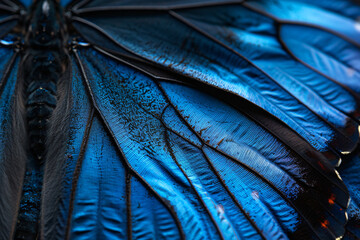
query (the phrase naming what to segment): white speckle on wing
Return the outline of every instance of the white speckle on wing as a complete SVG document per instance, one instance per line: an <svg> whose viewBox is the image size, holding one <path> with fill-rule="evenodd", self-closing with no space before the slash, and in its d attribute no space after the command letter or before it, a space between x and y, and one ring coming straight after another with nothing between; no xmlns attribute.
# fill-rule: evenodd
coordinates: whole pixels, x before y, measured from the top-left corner
<svg viewBox="0 0 360 240"><path fill-rule="evenodd" d="M42 11L44 15L48 16L49 14L50 7L48 1L44 1L42 7Z"/></svg>
<svg viewBox="0 0 360 240"><path fill-rule="evenodd" d="M358 17L357 18L355 22L355 29L360 32L360 16Z"/></svg>

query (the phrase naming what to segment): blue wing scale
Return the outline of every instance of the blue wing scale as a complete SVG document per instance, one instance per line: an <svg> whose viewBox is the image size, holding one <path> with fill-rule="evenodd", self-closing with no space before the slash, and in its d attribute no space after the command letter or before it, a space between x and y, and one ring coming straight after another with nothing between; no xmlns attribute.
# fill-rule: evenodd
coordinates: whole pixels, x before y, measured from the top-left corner
<svg viewBox="0 0 360 240"><path fill-rule="evenodd" d="M91 44L79 44L76 36L70 44L69 67L60 81L58 103L65 112L55 109L51 119L64 119L48 124L53 136L48 142L47 160L44 170L40 227L40 239L195 239L245 240L276 239L360 239L358 143L359 139L360 45L359 3L351 0L318 1L302 0L157 0L153 1L137 0L60 0L68 20L71 37L79 35ZM22 147L23 119L20 82L24 77L17 73L22 58L9 47L22 44L14 37L18 32L16 24L32 2L25 0L7 0L0 3L0 106L0 169L1 173L0 206L0 238L13 238L9 234L16 224L15 220L23 178L26 154Z"/></svg>
<svg viewBox="0 0 360 240"><path fill-rule="evenodd" d="M79 49L78 54L91 98L96 110L104 120L105 126L113 135L124 157L132 170L144 179L159 196L168 200L176 215L184 235L193 239L210 236L214 239L246 239L288 236L325 239L344 234L345 212L338 209L345 209L347 204L347 193L330 165L325 161L320 165L308 159L303 159L275 137L244 115L223 103L195 89L168 82L159 82L126 65L120 63L93 50ZM72 227L76 228L77 209L73 216ZM327 200L335 196L334 202L331 206ZM169 221L170 216L168 212L162 221ZM311 195L315 201L304 203ZM317 173L326 170L329 174L325 176ZM86 172L80 171L79 184L82 174L86 177ZM173 229L168 234L176 234ZM90 209L97 204L90 204ZM320 223L326 224L325 229ZM86 224L92 223L90 219Z"/></svg>
<svg viewBox="0 0 360 240"><path fill-rule="evenodd" d="M232 49L228 49L206 37L190 27L163 13L149 14L145 12L142 18L134 18L131 13L117 17L113 15L108 15L107 19L112 19L117 25L107 25L103 18L84 15L85 19L99 26L105 33L111 37L122 47L129 51L187 76L238 95L256 104L281 119L311 143L315 148L325 151L333 148L340 152L355 148L354 144L358 141L357 130L357 123L347 115L356 115L356 101L351 93L332 82L293 60L283 50L281 58L287 57L286 66L279 77L279 71L275 72L269 63L257 61L258 66L236 54ZM297 66L312 74L310 78L296 69ZM321 91L324 86L328 86L326 91ZM334 100L336 96L341 96L340 100ZM161 32L169 32L165 37ZM156 22L156 25L149 25L150 22ZM160 42L154 39L163 39ZM325 94L319 95L320 91ZM277 52L281 51L279 46ZM276 77L277 82L273 82ZM307 123L311 121L311 126Z"/></svg>

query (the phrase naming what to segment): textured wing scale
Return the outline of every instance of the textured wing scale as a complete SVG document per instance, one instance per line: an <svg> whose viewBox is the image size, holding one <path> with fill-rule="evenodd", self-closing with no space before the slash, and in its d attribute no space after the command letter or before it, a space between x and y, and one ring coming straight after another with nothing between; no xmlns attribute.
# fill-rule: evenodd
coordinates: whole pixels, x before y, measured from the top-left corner
<svg viewBox="0 0 360 240"><path fill-rule="evenodd" d="M23 134L22 129L17 128L17 124L21 122L21 115L15 110L13 110L22 105L17 102L16 96L17 96L16 92L18 88L17 83L19 61L19 57L12 51L14 50L2 47L0 50L0 71L1 75L0 90L0 120L1 124L0 133L0 173L1 181L0 194L0 238L5 239L10 238L10 233L15 226L18 207L20 200L21 190L24 173L26 157L21 149L24 142L22 138Z"/></svg>
<svg viewBox="0 0 360 240"><path fill-rule="evenodd" d="M333 9L336 4L315 3L322 9L298 1L248 1L243 4L239 1L157 1L150 4L146 1L81 1L73 9L73 24L84 38L93 43L102 42L105 50L121 57L117 58L106 52L82 49L75 53L73 75L73 108L70 120L70 141L68 145L65 178L61 181L62 191L57 209L61 214L45 214L45 235L53 238L126 237L158 239L173 237L224 239L332 239L345 234L347 190L326 158L338 165L339 153L353 150L358 140L357 32L347 28L332 26L325 18L338 20L347 26L355 23L354 18L357 7ZM297 132L299 137L288 132L282 136L283 125L255 106L251 110L252 102L274 115ZM312 12L326 17L315 21L308 13ZM301 48L296 34L299 30L304 32ZM349 223L346 235L357 234ZM227 104L212 97L218 93ZM50 226L55 226L57 234L51 235ZM324 41L330 42L328 46L318 44ZM161 71L162 66L172 71ZM311 147L324 153L316 153ZM153 67L151 61L161 68ZM314 34L319 38L308 38ZM342 1L346 7L349 1Z"/></svg>
<svg viewBox="0 0 360 240"><path fill-rule="evenodd" d="M354 27L355 23L354 19L351 19L342 15L327 11L323 9L301 2L303 1L272 0L268 1L262 0L252 0L246 2L245 5L256 11L262 12L264 14L276 19L280 22L284 22L296 24L307 25L325 29L340 35L349 40L359 43L360 32Z"/></svg>
<svg viewBox="0 0 360 240"><path fill-rule="evenodd" d="M52 166L47 165L46 176L49 176L49 183L44 186L43 217L43 236L47 239L95 239L99 238L114 239L121 239L133 237L144 238L151 236L157 239L178 238L182 236L177 221L172 209L149 188L147 184L128 167L111 134L107 130L100 116L94 112L94 108L86 91L82 74L77 67L77 63L73 62L72 68L73 79L71 87L73 93L72 104L72 111L69 118L69 133L66 153L67 161L55 161ZM62 175L55 181L53 172L63 169ZM60 195L53 194L59 191Z"/></svg>
<svg viewBox="0 0 360 240"><path fill-rule="evenodd" d="M69 234L71 239L97 239L101 238L110 239L123 239L132 237L136 239L144 238L147 236L156 236L157 239L167 239L163 237L174 239L179 238L180 235L176 224L169 212L144 186L137 178L132 176L126 169L122 163L121 158L101 125L100 121L95 119L93 123L87 144L87 150L85 151L81 166L82 170L78 179L76 195L74 197L71 224L72 228L69 228ZM111 146L105 149L104 146Z"/></svg>
<svg viewBox="0 0 360 240"><path fill-rule="evenodd" d="M358 65L358 33L352 28L332 26L322 19L315 21L308 13L313 13L342 22L344 26L353 26L357 4L343 11L321 1L315 4L343 14L336 15L319 8L293 1L250 1L240 5L241 1L157 1L149 5L148 1L95 1L82 1L73 10L78 17L73 17L75 27L88 40L103 39L107 50L120 55L120 59L100 50L81 49L73 52L72 67L65 76L73 81L63 88L73 92L60 101L69 110L69 121L56 125L70 135L58 137L66 140L66 149L50 151L51 160L46 166L43 194L42 235L45 239L121 239L125 238L148 239L293 239L334 239L345 234L349 239L357 237L358 207L356 168L345 166L341 171L354 199L349 208L351 223L345 228L348 197L346 188L325 156L332 159L341 152L353 150L358 140ZM12 97L16 87L18 58L4 50L3 66L8 66L3 79L1 100L3 122L0 138L9 143L7 123L16 124L10 117L9 105L20 104ZM4 157L1 165L3 178L9 178L9 182L21 183L22 161L8 161L14 157L4 147L0 152ZM16 24L17 16L11 16L16 6L9 1L0 6L0 34L5 34ZM4 184L1 190L0 209L14 212L18 206L3 205L17 202L19 187ZM269 112L295 130L301 137L289 133L279 136L284 126L271 117L267 118ZM295 33L298 31L318 36L318 39L303 35L300 53ZM0 219L8 227L0 232L4 238L13 224L12 219ZM172 70L163 72L152 66L151 62ZM115 6L122 14L121 18L108 10ZM241 104L229 103L228 99L237 99ZM330 43L328 47L318 44L323 40ZM18 169L19 174L6 172L14 168ZM81 24L88 28L86 33L79 28ZM240 18L238 14L248 16L248 21ZM213 97L221 92L221 101ZM92 15L100 10L105 14ZM342 1L345 7L350 1ZM274 59L280 63L277 69ZM56 149L56 140L51 147ZM189 87L175 82L186 83Z"/></svg>
<svg viewBox="0 0 360 240"><path fill-rule="evenodd" d="M281 28L280 35L289 51L294 57L308 67L320 72L320 73L346 87L352 91L359 93L359 85L358 80L360 75L359 72L359 58L360 54L358 44L353 44L338 36L329 33L325 31L310 27L304 26L284 24ZM328 44L320 44L320 42L325 42ZM302 32L303 33L299 36L298 32Z"/></svg>
<svg viewBox="0 0 360 240"><path fill-rule="evenodd" d="M93 27L93 34L82 34L92 43L91 35L106 37L118 45L117 48L110 44L105 44L104 48L123 53L135 54L186 76L243 97L256 104L276 116L296 131L316 148L322 151L345 152L352 150L358 140L358 106L358 96L353 92L359 84L355 81L347 81L340 75L333 79L334 73L328 76L323 73L326 69L318 69L320 64L313 66L312 62L300 61L291 50L291 33L286 33L286 27L294 29L300 25L299 19L292 19L293 25L285 25L280 29L276 27L281 21L263 12L267 5L261 1L228 6L204 7L173 7L162 4L163 10L157 6L149 7L118 6L110 11L110 7L96 8L93 4L77 11L81 18L74 17L74 25L82 32L80 26ZM342 65L355 60L356 51L342 63L341 53L336 53ZM331 41L341 43L351 49L351 43L341 38L334 36ZM104 15L90 13L96 10L104 10ZM311 28L321 27L326 22L321 22ZM353 75L356 79L356 70L349 70ZM331 14L323 10L317 9L327 15ZM300 3L285 2L286 5ZM330 33L324 32L323 37ZM121 11L121 16L115 12ZM106 24L109 20L113 24ZM350 19L346 19L350 22L355 23ZM284 40L279 42L279 37ZM310 63L314 68L309 68ZM290 16L296 15L290 12Z"/></svg>
<svg viewBox="0 0 360 240"><path fill-rule="evenodd" d="M58 240L65 235L78 239L104 236L116 239L122 236L136 236L140 239L167 239L170 235L192 239L274 239L283 238L330 239L344 234L345 214L348 199L344 186L324 157L308 148L307 156L301 156L246 115L209 95L188 87L170 82L159 81L117 59L111 60L111 55L104 55L91 49L79 49L78 54L80 69L73 68L73 108L80 110L80 102L82 111L73 111L70 123L70 142L68 149L67 172L62 185L63 192L62 199L64 203L70 201L70 205L60 203L56 208L62 213L57 225ZM67 232L62 231L66 219ZM143 202L139 196L145 196ZM331 205L328 199L334 199ZM65 180L73 178L72 182Z"/></svg>
<svg viewBox="0 0 360 240"><path fill-rule="evenodd" d="M22 89L20 84L22 77L19 68L21 59L19 52L13 48L15 36L12 34L8 34L17 24L20 18L19 13L21 6L9 0L0 1L0 91L0 160L0 180L1 184L0 189L0 239L13 239L12 233L15 229L17 213L19 207L26 162L27 157L23 146L27 145L24 139L25 133L23 114L24 116L24 105L20 97Z"/></svg>
<svg viewBox="0 0 360 240"><path fill-rule="evenodd" d="M267 18L241 7L228 6L228 7L207 8L182 11L175 15L179 19L196 28L205 35L205 33L227 45L232 50L242 55L271 77L274 82L279 84L295 97L301 101L306 103L313 111L338 127L342 126L341 122L348 118L342 111L351 116L356 109L356 101L354 97L336 84L321 76L294 60L282 49L282 45L278 42L277 30L273 21ZM284 30L284 36L288 32Z"/></svg>

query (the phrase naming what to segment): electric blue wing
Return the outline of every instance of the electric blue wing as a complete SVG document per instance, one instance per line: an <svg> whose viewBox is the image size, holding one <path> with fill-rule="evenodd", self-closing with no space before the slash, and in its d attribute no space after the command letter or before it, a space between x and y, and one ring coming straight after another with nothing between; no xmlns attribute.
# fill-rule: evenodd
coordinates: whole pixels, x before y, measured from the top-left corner
<svg viewBox="0 0 360 240"><path fill-rule="evenodd" d="M65 160L62 156L56 156L57 150L52 151L48 154L54 159L61 160L50 162L45 171L45 179L43 199L43 235L45 239L122 239L127 238L131 235L138 239L147 238L151 236L155 239L177 239L182 236L176 218L171 207L144 183L143 179L132 172L128 167L124 159L115 144L114 140L98 114L94 112L94 106L90 101L83 81L82 74L78 68L77 63L73 61L72 68L72 74L73 78L71 86L72 98L65 97L64 102L70 101L72 110L69 119L69 125L65 155ZM127 230L131 226L131 230Z"/></svg>
<svg viewBox="0 0 360 240"><path fill-rule="evenodd" d="M349 0L334 0L330 1L324 0L319 0L315 1L309 0L301 0L301 2L313 5L315 5L328 10L332 12L338 13L345 16L349 18L356 19L359 17L360 5L359 1Z"/></svg>
<svg viewBox="0 0 360 240"><path fill-rule="evenodd" d="M46 170L50 173L67 165L64 175L58 176L58 180L45 188L56 188L59 195L45 194L46 202L57 202L44 208L44 237L51 239L127 238L150 239L170 238L207 239L335 239L342 236L356 236L356 206L353 201L349 207L350 221L346 228L348 200L348 192L333 166L339 164L342 153L353 151L358 142L359 100L359 33L356 15L359 5L348 0L331 2L321 1L314 3L307 0L193 1L134 1L78 1L72 9L73 26L96 50L80 47L74 51L72 78L73 104L71 113L66 162L59 162ZM343 173L353 195L357 182L353 167Z"/></svg>
<svg viewBox="0 0 360 240"><path fill-rule="evenodd" d="M275 3L256 2L252 1L240 4L226 6L230 2L216 2L217 6L206 6L216 3L210 2L202 2L195 6L180 6L161 3L160 5L135 7L126 5L120 6L110 0L114 7L99 7L97 1L91 1L86 5L75 11L74 25L85 38L96 45L100 36L104 45L99 47L150 61L190 78L193 82L198 81L246 99L277 117L293 129L317 149L323 152L331 151L336 154L353 150L358 141L358 97L356 92L359 86L356 69L351 69L353 79L348 80L344 66L349 63L355 65L358 48L350 55L345 56L345 52L350 52L354 47L343 38L331 37L334 46L338 43L345 48L343 52L334 53L334 59L322 57L327 65L323 67L322 62L312 63L318 59L298 61L311 55L308 49L299 47L304 53L298 58L291 45L291 33L276 27L284 22L263 11L278 13L282 9L279 18L292 18L282 28L290 28L296 31L295 27L301 27L304 21L313 21L311 17L293 18L296 14L292 9L285 11L283 6L304 4L282 1L279 8ZM329 21L321 21L314 27L321 27L331 20L340 16L306 4L305 9L331 17ZM331 33L323 32L319 41L313 40L317 44ZM343 35L356 36L356 32L350 31ZM330 64L338 63L337 68L332 69ZM345 19L350 24L355 24L355 20ZM341 29L332 29L332 31L344 31ZM336 51L335 47L331 51Z"/></svg>
<svg viewBox="0 0 360 240"><path fill-rule="evenodd" d="M356 43L360 43L359 36L360 38L360 31L357 30L355 20L334 12L328 11L310 4L304 3L300 0L250 0L243 4L255 11L265 14L279 22L292 24L309 25L318 28L322 28L345 38Z"/></svg>
<svg viewBox="0 0 360 240"><path fill-rule="evenodd" d="M51 203L51 214L44 211L45 239L61 239L65 236L76 239L103 238L119 239L131 235L140 239L174 239L170 236L192 239L331 239L344 234L346 221L345 212L348 200L347 190L326 158L295 134L298 149L294 148L292 141L283 142L245 113L247 108L257 108L247 101L242 108L235 108L201 91L177 83L158 80L139 68L132 67L122 60L89 48L80 48L74 53L80 68L73 64L73 108L70 119L70 134L66 162L56 164L67 164L65 176L58 186L60 201ZM273 123L274 128L281 124Z"/></svg>

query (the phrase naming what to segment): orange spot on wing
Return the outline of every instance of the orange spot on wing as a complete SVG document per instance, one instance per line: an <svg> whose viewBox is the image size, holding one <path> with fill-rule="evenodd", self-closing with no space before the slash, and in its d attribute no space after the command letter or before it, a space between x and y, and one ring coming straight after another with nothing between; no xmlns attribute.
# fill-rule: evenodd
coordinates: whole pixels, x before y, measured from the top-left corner
<svg viewBox="0 0 360 240"><path fill-rule="evenodd" d="M328 220L323 220L325 221L321 222L321 226L324 228L328 228L329 222Z"/></svg>
<svg viewBox="0 0 360 240"><path fill-rule="evenodd" d="M335 194L331 194L330 198L328 200L329 204L332 205L335 203L336 195Z"/></svg>

